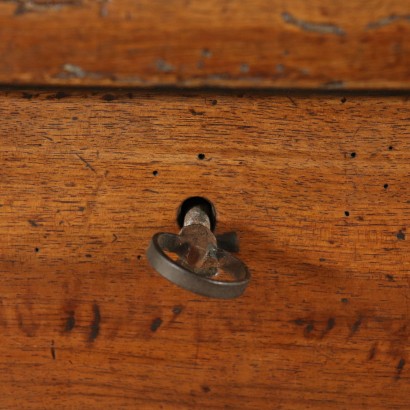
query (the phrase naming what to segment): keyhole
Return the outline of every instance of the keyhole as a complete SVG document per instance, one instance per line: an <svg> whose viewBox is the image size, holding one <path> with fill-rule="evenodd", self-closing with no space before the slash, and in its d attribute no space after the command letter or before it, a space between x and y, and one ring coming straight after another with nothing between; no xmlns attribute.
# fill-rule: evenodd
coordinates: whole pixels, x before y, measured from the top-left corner
<svg viewBox="0 0 410 410"><path fill-rule="evenodd" d="M190 209L195 206L201 206L202 208L207 214L210 220L211 231L214 231L216 224L216 213L215 208L211 201L203 197L197 196L193 196L195 197L190 197L184 200L179 207L177 211L177 222L180 228L182 228L184 222L185 216Z"/></svg>

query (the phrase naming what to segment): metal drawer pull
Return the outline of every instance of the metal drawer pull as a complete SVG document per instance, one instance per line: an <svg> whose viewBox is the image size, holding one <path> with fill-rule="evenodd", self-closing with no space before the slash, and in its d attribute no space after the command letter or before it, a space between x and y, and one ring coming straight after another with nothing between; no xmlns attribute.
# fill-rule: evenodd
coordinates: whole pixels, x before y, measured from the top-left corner
<svg viewBox="0 0 410 410"><path fill-rule="evenodd" d="M246 265L225 249L237 249L236 234L226 234L216 237L210 229L211 225L209 217L204 208L198 205L191 208L185 215L183 227L178 235L169 233L158 233L153 236L147 252L147 257L152 267L165 278L185 289L209 297L227 299L238 297L243 293L250 279L250 274Z"/></svg>

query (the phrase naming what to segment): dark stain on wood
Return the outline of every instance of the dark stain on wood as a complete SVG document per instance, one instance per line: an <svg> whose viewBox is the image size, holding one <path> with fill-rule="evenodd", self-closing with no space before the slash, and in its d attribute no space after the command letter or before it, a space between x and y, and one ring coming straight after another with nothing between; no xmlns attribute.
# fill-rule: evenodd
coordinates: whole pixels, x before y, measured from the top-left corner
<svg viewBox="0 0 410 410"><path fill-rule="evenodd" d="M22 92L22 98L25 99L31 100L33 98L33 94L31 93L26 92Z"/></svg>
<svg viewBox="0 0 410 410"><path fill-rule="evenodd" d="M304 330L304 334L306 338L307 337L313 332L314 328L314 324L312 323L308 323L305 328Z"/></svg>
<svg viewBox="0 0 410 410"><path fill-rule="evenodd" d="M403 371L405 364L405 359L403 358L401 358L398 363L396 367L396 372L395 379L398 380L400 379L402 371Z"/></svg>
<svg viewBox="0 0 410 410"><path fill-rule="evenodd" d="M375 343L371 348L368 355L368 359L369 361L374 359L376 355L377 351L377 343Z"/></svg>
<svg viewBox="0 0 410 410"><path fill-rule="evenodd" d="M64 331L67 332L68 332L72 331L75 326L76 321L75 316L75 312L71 310L71 311L68 312L68 314L65 325Z"/></svg>
<svg viewBox="0 0 410 410"><path fill-rule="evenodd" d="M34 227L38 227L39 226L37 222L35 220L29 219L28 221L30 225Z"/></svg>
<svg viewBox="0 0 410 410"><path fill-rule="evenodd" d="M59 92L53 94L46 97L46 99L51 100L57 99L58 100L68 97L69 97L69 94L65 92L61 91L57 91Z"/></svg>
<svg viewBox="0 0 410 410"><path fill-rule="evenodd" d="M191 108L190 110L189 108L189 111L192 115L197 116L201 116L205 114L205 112L201 111L196 111L196 110Z"/></svg>
<svg viewBox="0 0 410 410"><path fill-rule="evenodd" d="M393 275L391 274L386 274L385 276L388 281L390 282L394 282L395 280Z"/></svg>
<svg viewBox="0 0 410 410"><path fill-rule="evenodd" d="M359 317L354 323L351 327L350 330L350 336L353 336L359 329L362 324L362 317Z"/></svg>
<svg viewBox="0 0 410 410"><path fill-rule="evenodd" d="M52 340L51 343L51 349L50 347L51 355L53 360L56 360L56 353L54 345L54 340Z"/></svg>
<svg viewBox="0 0 410 410"><path fill-rule="evenodd" d="M172 313L176 316L177 316L181 314L183 310L183 306L181 305L177 305L172 308Z"/></svg>
<svg viewBox="0 0 410 410"><path fill-rule="evenodd" d="M156 332L163 322L163 321L160 317L156 318L152 321L150 328L152 332Z"/></svg>
<svg viewBox="0 0 410 410"><path fill-rule="evenodd" d="M327 324L325 330L325 332L328 332L334 328L335 324L335 319L332 317L328 319Z"/></svg>
<svg viewBox="0 0 410 410"><path fill-rule="evenodd" d="M97 303L94 303L92 307L93 313L93 319L90 325L89 341L92 342L97 338L100 332L100 326L101 318L100 309Z"/></svg>
<svg viewBox="0 0 410 410"><path fill-rule="evenodd" d="M206 385L202 385L201 387L203 392L205 393L209 393L211 390L211 388L210 387Z"/></svg>
<svg viewBox="0 0 410 410"><path fill-rule="evenodd" d="M105 101L109 102L112 101L116 100L118 98L115 95L111 94L104 94L101 98Z"/></svg>
<svg viewBox="0 0 410 410"><path fill-rule="evenodd" d="M397 239L400 240L405 240L406 238L406 236L404 232L402 231L404 230L400 230L396 235Z"/></svg>

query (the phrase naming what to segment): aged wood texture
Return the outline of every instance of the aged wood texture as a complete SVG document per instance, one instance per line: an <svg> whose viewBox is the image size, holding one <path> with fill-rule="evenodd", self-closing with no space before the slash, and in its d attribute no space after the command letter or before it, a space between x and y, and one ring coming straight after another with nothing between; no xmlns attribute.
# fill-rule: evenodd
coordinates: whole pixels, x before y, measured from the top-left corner
<svg viewBox="0 0 410 410"><path fill-rule="evenodd" d="M184 0L112 0L32 0L4 1L0 1L0 83L68 84L134 86L171 85L196 86L330 88L410 88L410 0L333 0L243 0L239 1L223 0L188 1Z"/></svg>
<svg viewBox="0 0 410 410"><path fill-rule="evenodd" d="M409 254L410 188L410 104L407 97L363 97L355 95L291 95L139 92L39 91L2 91L0 95L0 243L0 408L252 409L408 409L410 405L410 258ZM240 257L249 265L254 277L244 296L234 301L211 300L180 289L156 274L148 265L145 254L151 235L158 231L178 232L174 216L181 201L192 195L204 195L214 202L218 212L218 232L237 230L241 240Z"/></svg>

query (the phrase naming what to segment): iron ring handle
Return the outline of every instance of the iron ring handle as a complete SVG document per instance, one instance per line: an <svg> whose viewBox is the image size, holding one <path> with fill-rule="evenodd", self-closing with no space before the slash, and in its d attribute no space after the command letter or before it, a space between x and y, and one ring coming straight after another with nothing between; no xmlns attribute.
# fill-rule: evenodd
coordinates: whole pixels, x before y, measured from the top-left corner
<svg viewBox="0 0 410 410"><path fill-rule="evenodd" d="M152 238L147 251L147 258L153 268L164 277L175 284L185 289L204 296L222 299L231 299L242 295L248 284L250 279L250 274L248 269L244 263L237 258L230 254L229 255L232 261L242 273L241 277L236 280L228 282L219 281L208 277L201 276L173 261L170 257L166 255L160 244L160 240L165 235L172 237L177 237L178 235L167 233L156 233Z"/></svg>

